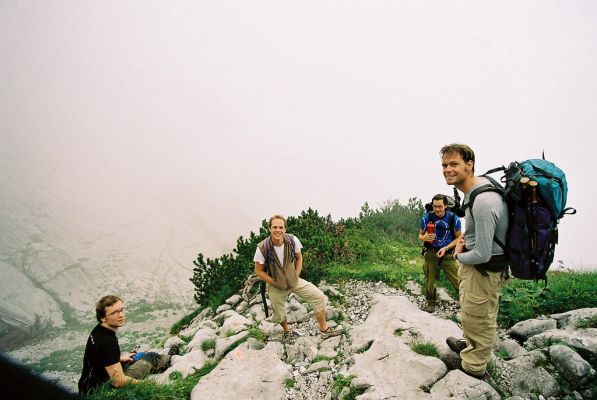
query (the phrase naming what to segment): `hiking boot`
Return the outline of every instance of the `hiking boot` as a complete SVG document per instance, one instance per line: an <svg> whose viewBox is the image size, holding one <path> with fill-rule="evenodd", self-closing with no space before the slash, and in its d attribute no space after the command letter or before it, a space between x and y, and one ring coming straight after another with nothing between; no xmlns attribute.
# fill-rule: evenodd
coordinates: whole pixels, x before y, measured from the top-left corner
<svg viewBox="0 0 597 400"><path fill-rule="evenodd" d="M431 303L428 303L426 307L425 306L425 311L429 313L433 313L434 312L436 308L435 304Z"/></svg>
<svg viewBox="0 0 597 400"><path fill-rule="evenodd" d="M449 337L445 340L447 344L451 350L458 354L468 346L465 340L463 339L458 339L454 337Z"/></svg>
<svg viewBox="0 0 597 400"><path fill-rule="evenodd" d="M449 353L446 357L442 359L448 368L448 370L459 370L463 372L468 375L477 379L484 379L485 374L476 374L465 370L462 364L462 359L460 356Z"/></svg>
<svg viewBox="0 0 597 400"><path fill-rule="evenodd" d="M335 336L341 335L341 330L332 328L332 327L327 326L329 327L324 331L320 331L321 338L324 340Z"/></svg>

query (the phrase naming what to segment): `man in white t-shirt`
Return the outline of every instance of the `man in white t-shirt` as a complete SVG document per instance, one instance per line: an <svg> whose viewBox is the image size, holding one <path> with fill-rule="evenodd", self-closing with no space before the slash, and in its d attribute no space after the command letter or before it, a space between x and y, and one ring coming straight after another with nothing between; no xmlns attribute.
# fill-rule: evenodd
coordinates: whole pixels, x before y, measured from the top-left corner
<svg viewBox="0 0 597 400"><path fill-rule="evenodd" d="M280 324L284 331L284 336L288 337L291 333L288 325L286 313L286 301L290 291L306 301L313 308L323 339L341 334L339 330L332 329L328 324L326 318L326 311L327 299L323 292L314 285L300 277L303 262L301 250L302 246L298 238L292 235L286 234L286 221L284 217L279 215L275 215L269 219L270 236L258 244L254 257L256 275L267 284L267 291L273 311L272 322Z"/></svg>

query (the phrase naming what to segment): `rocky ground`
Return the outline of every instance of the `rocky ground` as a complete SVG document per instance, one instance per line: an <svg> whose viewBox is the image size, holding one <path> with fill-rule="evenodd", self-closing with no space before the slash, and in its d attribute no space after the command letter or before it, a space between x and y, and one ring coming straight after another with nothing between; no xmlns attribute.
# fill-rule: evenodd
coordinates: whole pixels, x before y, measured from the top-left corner
<svg viewBox="0 0 597 400"><path fill-rule="evenodd" d="M191 400L236 399L240 398L297 400L357 398L361 400L376 399L495 399L499 398L545 400L597 398L596 374L593 366L597 355L597 328L577 329L578 323L597 315L597 309L584 309L522 322L507 331L499 332L494 358L484 379L480 380L448 367L455 356L444 342L447 336L462 336L458 322L458 303L443 290L439 291L441 301L433 314L423 311L425 301L417 284L411 281L402 292L382 283L350 281L336 287L321 282L320 287L330 299L327 314L330 324L341 330L343 334L327 339L322 339L312 313L294 294L288 297L288 320L294 333L292 337L283 337L280 325L270 323L265 317L260 297L247 290L231 297L214 312L205 310L177 335L168 339L163 348L154 350L165 352L175 344L181 345L182 353L172 358L172 366L164 373L150 378L167 384L173 371L184 377L209 362L218 362L212 372L202 378L191 393ZM14 356L31 360L43 347L19 350ZM55 373L53 377L71 388L76 377ZM79 341L84 338L77 337L64 340Z"/></svg>

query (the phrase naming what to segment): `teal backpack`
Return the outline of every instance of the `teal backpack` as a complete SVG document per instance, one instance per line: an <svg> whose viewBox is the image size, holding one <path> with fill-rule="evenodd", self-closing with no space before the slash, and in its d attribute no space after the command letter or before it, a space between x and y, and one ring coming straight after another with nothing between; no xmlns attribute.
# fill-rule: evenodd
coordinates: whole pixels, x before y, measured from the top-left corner
<svg viewBox="0 0 597 400"><path fill-rule="evenodd" d="M513 276L520 279L543 280L547 283L546 273L554 259L555 246L558 242L558 222L564 215L575 214L576 210L566 206L568 187L564 172L554 164L544 159L532 159L519 162L511 162L507 168L503 166L487 171L483 176L491 182L474 190L469 197L468 207L472 208L476 196L487 191L497 192L503 196L508 206L509 226L505 244L493 239L504 250L505 258L489 262L479 266L488 270L498 270L508 264ZM502 185L487 175L503 170Z"/></svg>

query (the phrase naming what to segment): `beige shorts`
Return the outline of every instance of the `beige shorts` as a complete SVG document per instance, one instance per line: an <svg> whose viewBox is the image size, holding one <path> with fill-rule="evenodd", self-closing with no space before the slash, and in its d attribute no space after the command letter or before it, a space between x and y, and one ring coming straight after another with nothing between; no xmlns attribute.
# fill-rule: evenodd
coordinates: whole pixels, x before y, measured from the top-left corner
<svg viewBox="0 0 597 400"><path fill-rule="evenodd" d="M307 302L313 309L316 313L325 309L327 304L327 298L323 292L311 283L303 279L299 278L296 286L292 289L283 290L270 285L269 284L267 290L273 311L272 322L276 323L280 323L286 320L286 301L290 292L294 293L299 297Z"/></svg>

